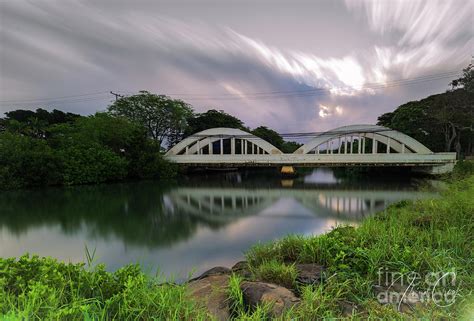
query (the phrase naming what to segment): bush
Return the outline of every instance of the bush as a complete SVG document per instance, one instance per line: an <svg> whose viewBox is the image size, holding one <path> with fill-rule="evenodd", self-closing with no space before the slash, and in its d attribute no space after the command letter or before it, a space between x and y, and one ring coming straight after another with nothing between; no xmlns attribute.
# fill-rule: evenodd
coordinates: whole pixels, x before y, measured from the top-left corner
<svg viewBox="0 0 474 321"><path fill-rule="evenodd" d="M127 167L128 163L124 158L117 155L108 149L101 146L94 145L90 146L73 145L59 151L58 152L63 167L62 171L63 183L67 185L80 184L98 183L110 181L117 181L123 179L127 174Z"/></svg>
<svg viewBox="0 0 474 321"><path fill-rule="evenodd" d="M60 160L54 152L45 141L25 136L5 132L0 134L0 188L14 188L30 186L37 186L57 184L61 181L60 170L61 172Z"/></svg>
<svg viewBox="0 0 474 321"><path fill-rule="evenodd" d="M450 177L455 180L457 180L465 178L471 175L474 175L474 161L464 160L462 160L457 162L452 173L450 173Z"/></svg>
<svg viewBox="0 0 474 321"><path fill-rule="evenodd" d="M88 184L122 180L126 178L165 178L174 177L177 172L177 165L170 163L164 159L160 150L160 146L147 137L145 130L140 126L120 117L116 117L103 113L98 113L89 117L79 117L74 122L55 124L44 129L45 135L27 135L22 132L15 132L7 131L0 133L0 189L8 189L35 186Z"/></svg>

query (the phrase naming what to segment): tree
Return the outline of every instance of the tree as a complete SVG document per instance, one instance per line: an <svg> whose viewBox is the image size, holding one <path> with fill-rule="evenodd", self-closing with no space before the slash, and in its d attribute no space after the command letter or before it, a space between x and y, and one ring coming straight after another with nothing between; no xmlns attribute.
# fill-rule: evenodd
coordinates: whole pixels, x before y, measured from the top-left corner
<svg viewBox="0 0 474 321"><path fill-rule="evenodd" d="M430 96L430 97L417 101L411 101L400 106L393 112L381 115L378 119L377 125L384 126L401 132L419 141L434 151L445 151L444 137L441 131L439 122L433 115L435 96Z"/></svg>
<svg viewBox="0 0 474 321"><path fill-rule="evenodd" d="M474 66L473 64L469 64L464 70L463 68L463 76L457 79L453 80L450 84L451 85L453 89L461 88L461 87L465 90L469 92L474 92Z"/></svg>
<svg viewBox="0 0 474 321"><path fill-rule="evenodd" d="M204 113L198 114L188 120L188 127L185 132L185 137L207 129L219 127L234 128L242 129L247 130L244 126L241 120L223 111L219 111L212 109Z"/></svg>
<svg viewBox="0 0 474 321"><path fill-rule="evenodd" d="M283 146L282 144L281 151L284 153L292 153L302 146L302 145L303 144L292 141L284 141Z"/></svg>
<svg viewBox="0 0 474 321"><path fill-rule="evenodd" d="M378 125L385 126L402 132L418 140L432 150L438 152L449 152L455 150L459 154L463 153L468 154L472 153L473 145L474 109L473 105L474 97L474 93L469 92L462 88L431 96L421 100L409 102L398 107L394 112L381 115L378 119Z"/></svg>
<svg viewBox="0 0 474 321"><path fill-rule="evenodd" d="M188 119L192 117L193 111L190 105L180 100L172 99L164 95L158 95L150 93L146 91L141 91L137 94L132 96L120 98L107 108L112 115L118 116L122 116L142 126L146 129L148 135L160 145L168 138L168 145L173 145L177 140L181 139L185 129L187 128Z"/></svg>
<svg viewBox="0 0 474 321"><path fill-rule="evenodd" d="M267 126L260 126L251 131L252 134L260 138L261 138L270 143L277 148L281 150L282 146L283 146L284 142L283 138L275 131L266 127Z"/></svg>
<svg viewBox="0 0 474 321"><path fill-rule="evenodd" d="M46 138L47 134L47 129L50 125L64 123L70 123L82 116L76 114L63 112L55 109L51 112L41 108L39 108L35 111L18 109L5 113L6 117L0 120L2 124L3 130L7 130L14 133L37 138Z"/></svg>
<svg viewBox="0 0 474 321"><path fill-rule="evenodd" d="M453 147L460 156L462 149L462 144L461 139L465 134L469 139L469 144L472 145L472 135L474 131L474 108L473 104L474 100L474 92L468 92L464 88L446 92L445 94L437 95L435 102L433 115L442 127L445 140L445 151L451 151ZM469 148L464 148L464 151L469 151Z"/></svg>
<svg viewBox="0 0 474 321"><path fill-rule="evenodd" d="M71 113L65 113L56 109L51 112L41 108L35 110L37 111L25 110L20 109L11 111L5 113L6 117L5 118L6 121L15 120L22 123L29 123L31 119L35 118L50 125L55 124L71 122L80 117L80 115Z"/></svg>

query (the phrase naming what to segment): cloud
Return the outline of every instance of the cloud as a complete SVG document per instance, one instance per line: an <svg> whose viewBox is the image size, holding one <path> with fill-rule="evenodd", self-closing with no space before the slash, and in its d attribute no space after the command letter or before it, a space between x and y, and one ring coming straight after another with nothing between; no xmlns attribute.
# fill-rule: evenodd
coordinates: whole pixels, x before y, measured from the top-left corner
<svg viewBox="0 0 474 321"><path fill-rule="evenodd" d="M346 2L347 9L359 18L361 29L366 25L374 40L371 46L341 55L324 57L313 51L273 46L262 37L245 35L237 29L196 20L193 16L173 18L162 14L164 3L147 4L148 11L141 6L124 2L116 6L99 6L96 2L72 1L60 5L47 1L23 2L0 2L2 14L0 60L0 86L1 100L19 100L31 98L54 97L100 91L106 92L96 100L55 103L49 106L87 114L105 108L111 97L106 94L110 89L130 93L143 89L166 94L189 101L199 112L209 108L223 109L242 119L250 126L267 125L281 132L302 131L317 131L348 124L374 122L377 116L395 107L406 100L418 98L446 86L448 80L442 80L425 88L391 88L375 91L372 84L388 84L394 80L461 68L469 57L472 40L468 11L464 1L452 1L450 7L443 2L382 1ZM312 40L309 32L295 29L294 36L302 44ZM35 108L38 104L8 105L1 103L0 112L22 107ZM326 30L315 30L310 32L329 32Z"/></svg>
<svg viewBox="0 0 474 321"><path fill-rule="evenodd" d="M332 116L339 116L343 115L344 111L344 109L340 106L338 106L332 107L321 104L319 104L319 112L318 114L320 118L324 118Z"/></svg>
<svg viewBox="0 0 474 321"><path fill-rule="evenodd" d="M474 1L415 0L405 1L394 1L366 0L356 1L346 0L346 6L360 18L367 23L372 31L385 37L394 37L394 42L388 45L374 44L376 73L396 73L404 77L412 77L428 70L439 69L446 66L454 66L459 67L469 60L473 45L473 35L472 22Z"/></svg>

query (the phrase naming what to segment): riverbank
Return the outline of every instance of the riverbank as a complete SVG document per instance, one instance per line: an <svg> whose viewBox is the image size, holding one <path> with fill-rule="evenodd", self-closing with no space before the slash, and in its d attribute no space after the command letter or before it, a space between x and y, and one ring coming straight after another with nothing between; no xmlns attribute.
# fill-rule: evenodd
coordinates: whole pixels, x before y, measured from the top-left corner
<svg viewBox="0 0 474 321"><path fill-rule="evenodd" d="M278 314L284 319L290 318L312 320L324 317L369 317L390 319L407 317L442 318L461 318L472 302L473 276L473 248L474 178L471 164L461 164L452 176L448 187L438 199L398 203L370 218L365 219L357 228L339 227L326 234L312 237L290 236L274 243L255 246L246 253L246 263L240 263L232 269L216 269L198 279L183 285L163 283L163 278L146 276L137 265L127 266L113 273L106 272L104 265L93 266L92 254L88 255L90 264L64 264L49 258L0 259L0 313L10 319L149 319L206 319L210 310L220 316L230 316L236 319L258 319ZM399 306L404 311L399 313L395 293L402 293L398 297L411 298ZM419 297L424 293L430 293L423 296L425 302L416 302L415 295ZM278 300L273 306L268 303L268 298ZM385 299L392 304L381 304L378 300ZM451 290L457 291L453 299ZM406 290L408 286L416 291Z"/></svg>

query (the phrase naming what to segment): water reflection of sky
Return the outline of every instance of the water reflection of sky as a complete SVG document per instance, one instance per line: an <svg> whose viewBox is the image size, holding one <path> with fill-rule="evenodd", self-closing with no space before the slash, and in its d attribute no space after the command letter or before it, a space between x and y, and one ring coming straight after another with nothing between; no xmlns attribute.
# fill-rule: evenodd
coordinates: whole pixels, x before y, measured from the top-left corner
<svg viewBox="0 0 474 321"><path fill-rule="evenodd" d="M337 178L336 178L331 170L329 169L321 168L323 169L316 170L312 172L304 177L304 182L307 183L311 183L330 184L334 184L338 183L342 180Z"/></svg>
<svg viewBox="0 0 474 321"><path fill-rule="evenodd" d="M156 183L124 185L106 185L99 188L74 188L66 191L57 189L46 193L26 195L19 193L0 196L0 207L8 210L0 213L0 256L5 257L19 256L26 252L55 257L65 261L82 262L84 255L84 245L96 249L97 262L105 262L111 271L129 263L139 262L151 271L159 267L164 274L184 278L193 268L198 272L217 265L230 266L242 258L245 251L258 242L268 242L290 234L316 235L324 232L339 224L353 223L392 202L403 199L428 196L414 191L412 184L380 188L340 187L341 180L335 178L330 170L320 170L312 173L302 179L303 184L312 184L309 190L297 182L290 188L281 186L279 181L272 185L255 183L255 174L251 185L245 185L246 179L239 176L240 183L235 178L230 186L225 184L215 177L205 183L179 184L172 187L157 187ZM320 188L314 184L323 184L325 188Z"/></svg>

